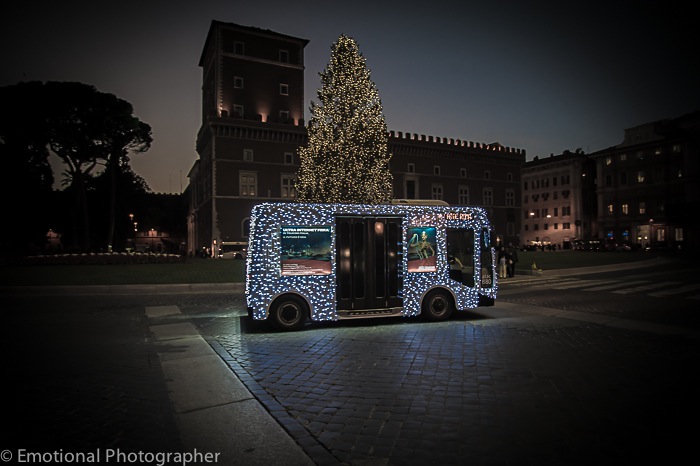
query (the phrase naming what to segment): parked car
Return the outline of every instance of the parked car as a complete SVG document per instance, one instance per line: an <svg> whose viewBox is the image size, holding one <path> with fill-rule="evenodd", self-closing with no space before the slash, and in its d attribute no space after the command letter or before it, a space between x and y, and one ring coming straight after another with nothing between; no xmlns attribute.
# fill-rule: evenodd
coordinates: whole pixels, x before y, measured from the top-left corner
<svg viewBox="0 0 700 466"><path fill-rule="evenodd" d="M246 259L247 255L247 251L248 245L246 242L222 242L219 251L219 257L226 259Z"/></svg>

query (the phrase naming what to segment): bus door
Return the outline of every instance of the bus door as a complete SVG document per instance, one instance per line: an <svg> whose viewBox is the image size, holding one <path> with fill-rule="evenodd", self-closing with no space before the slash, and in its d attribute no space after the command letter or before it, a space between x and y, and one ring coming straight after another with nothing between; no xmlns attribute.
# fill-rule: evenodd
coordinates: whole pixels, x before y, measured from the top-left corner
<svg viewBox="0 0 700 466"><path fill-rule="evenodd" d="M401 218L387 217L336 217L337 310L383 309L401 307L402 301L400 294L402 239Z"/></svg>

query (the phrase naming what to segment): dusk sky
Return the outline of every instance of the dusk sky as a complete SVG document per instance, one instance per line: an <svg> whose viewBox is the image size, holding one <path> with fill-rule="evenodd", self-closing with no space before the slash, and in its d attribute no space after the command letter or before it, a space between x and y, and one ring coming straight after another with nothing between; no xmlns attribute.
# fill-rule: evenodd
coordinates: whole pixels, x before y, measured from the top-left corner
<svg viewBox="0 0 700 466"><path fill-rule="evenodd" d="M0 20L0 87L24 81L79 81L132 103L136 116L152 127L154 142L148 153L131 156L133 170L145 179L154 192L178 192L187 185L187 174L197 158L194 139L201 124L201 70L198 63L212 19L261 28L310 40L305 52L305 119L310 119L309 105L320 85L319 74L329 62L331 45L342 33L356 39L379 92L389 130L503 145L528 151L528 160L579 148L588 153L622 143L625 128L700 110L700 31L689 1L684 7L671 1L541 2L505 1L440 1L425 2L335 1L135 1L22 2L20 6L4 6Z"/></svg>

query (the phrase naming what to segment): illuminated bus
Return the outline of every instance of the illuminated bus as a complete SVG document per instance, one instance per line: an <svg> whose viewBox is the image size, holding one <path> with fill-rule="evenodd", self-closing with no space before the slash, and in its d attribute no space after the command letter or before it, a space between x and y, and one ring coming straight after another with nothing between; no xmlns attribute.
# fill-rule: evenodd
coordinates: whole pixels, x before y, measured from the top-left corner
<svg viewBox="0 0 700 466"><path fill-rule="evenodd" d="M476 207L450 206L439 201L422 201L442 205L415 205L413 201L395 200L391 204L371 205L337 204L271 203L259 204L252 209L246 268L246 297L249 317L255 320L268 320L279 330L299 330L308 321L330 321L371 317L420 316L432 321L447 320L454 311L494 304L497 290L495 253L491 243L492 229L484 209Z"/></svg>

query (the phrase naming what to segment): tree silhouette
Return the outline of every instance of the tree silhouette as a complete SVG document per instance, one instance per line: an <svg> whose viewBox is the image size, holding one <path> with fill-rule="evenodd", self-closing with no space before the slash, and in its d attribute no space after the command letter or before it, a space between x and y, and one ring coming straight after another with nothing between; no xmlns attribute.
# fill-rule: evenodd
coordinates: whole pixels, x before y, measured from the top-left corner
<svg viewBox="0 0 700 466"><path fill-rule="evenodd" d="M131 104L111 94L98 92L93 86L71 82L49 82L45 84L46 92L52 104L49 123L49 148L66 164L66 175L74 196L74 224L73 246L85 250L91 249L91 240L87 196L88 181L100 167L105 167L115 173L121 164L128 164L128 151L142 152L149 149L151 141L151 127L132 116L133 110ZM108 232L107 247L111 248L113 236L115 184L112 184L112 200L109 207L111 214L111 227Z"/></svg>
<svg viewBox="0 0 700 466"><path fill-rule="evenodd" d="M100 92L90 85L74 82L28 82L0 88L0 157L15 182L2 184L2 198L13 201L5 214L12 219L1 231L0 246L6 250L19 241L23 244L32 243L38 248L45 242L50 220L57 222L53 198L63 201L67 196L55 196L53 192L53 172L48 160L51 151L65 163L65 181L66 193L72 195L74 205L71 241L70 249L90 250L91 240L88 203L88 187L93 177L101 173L110 175L109 200L101 205L109 214L108 227L103 240L108 248L113 243L117 174L129 171L129 154L147 151L152 141L150 126L140 121L134 116L131 104L110 94Z"/></svg>
<svg viewBox="0 0 700 466"><path fill-rule="evenodd" d="M322 86L318 91L319 104L311 103L312 116L308 126L308 143L299 149L301 164L296 187L298 199L303 202L378 203L388 201L392 196L392 177L388 166L389 162L387 129L377 89L370 77L370 73L354 39L343 35L332 45L330 61L325 70L320 74Z"/></svg>

